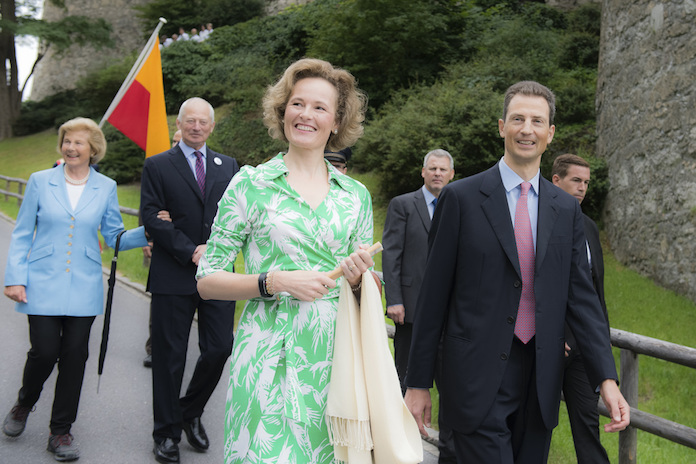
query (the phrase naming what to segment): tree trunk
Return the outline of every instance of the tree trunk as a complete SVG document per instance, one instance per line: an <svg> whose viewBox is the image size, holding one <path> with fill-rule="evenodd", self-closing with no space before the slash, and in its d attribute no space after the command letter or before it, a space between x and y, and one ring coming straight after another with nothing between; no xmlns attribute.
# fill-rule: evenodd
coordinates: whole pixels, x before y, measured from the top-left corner
<svg viewBox="0 0 696 464"><path fill-rule="evenodd" d="M19 115L21 108L21 92L19 88L14 32L5 27L0 32L0 140L7 138L12 137L12 125ZM15 4L15 0L0 0L0 16L4 20L12 23L16 23Z"/></svg>

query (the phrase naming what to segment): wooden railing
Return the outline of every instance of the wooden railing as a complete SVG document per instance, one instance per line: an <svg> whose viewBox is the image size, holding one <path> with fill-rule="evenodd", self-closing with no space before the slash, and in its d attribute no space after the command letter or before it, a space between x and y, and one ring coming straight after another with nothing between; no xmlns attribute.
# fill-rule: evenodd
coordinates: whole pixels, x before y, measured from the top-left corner
<svg viewBox="0 0 696 464"><path fill-rule="evenodd" d="M23 191L25 186L27 182L25 179L9 177L0 175L0 180L5 181L5 189L0 189L0 194L4 194L6 202L11 197L17 198L17 205L20 206L23 199ZM17 192L15 193L10 190L12 182L17 182Z"/></svg>
<svg viewBox="0 0 696 464"><path fill-rule="evenodd" d="M696 349L612 328L611 333L612 346L620 348L620 367L621 391L631 408L631 425L619 434L619 464L633 464L637 462L637 429L642 430L696 450L696 429L638 410L639 365L638 354L645 355L692 368L696 368ZM601 414L608 417L608 412L600 398L599 405L599 410Z"/></svg>

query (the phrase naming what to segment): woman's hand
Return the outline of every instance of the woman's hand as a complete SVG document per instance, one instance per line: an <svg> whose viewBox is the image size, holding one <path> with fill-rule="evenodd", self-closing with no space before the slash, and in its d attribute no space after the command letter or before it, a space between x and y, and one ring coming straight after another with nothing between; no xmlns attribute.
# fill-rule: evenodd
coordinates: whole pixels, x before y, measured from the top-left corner
<svg viewBox="0 0 696 464"><path fill-rule="evenodd" d="M25 286L21 285L15 285L13 286L6 286L4 290L4 294L9 298L14 301L23 303L27 303L26 292Z"/></svg>
<svg viewBox="0 0 696 464"><path fill-rule="evenodd" d="M364 244L359 246L359 249L344 260L341 264L345 277L352 287L356 287L361 281L362 276L369 268L374 266L374 262L368 251L369 245Z"/></svg>
<svg viewBox="0 0 696 464"><path fill-rule="evenodd" d="M172 220L169 211L165 210L160 210L157 214L156 218L167 222L172 222Z"/></svg>
<svg viewBox="0 0 696 464"><path fill-rule="evenodd" d="M302 301L313 301L326 295L330 290L336 286L336 282L330 278L325 273L314 271L309 271L297 270L295 271L271 271L267 281L270 285L273 292L278 293L285 292Z"/></svg>

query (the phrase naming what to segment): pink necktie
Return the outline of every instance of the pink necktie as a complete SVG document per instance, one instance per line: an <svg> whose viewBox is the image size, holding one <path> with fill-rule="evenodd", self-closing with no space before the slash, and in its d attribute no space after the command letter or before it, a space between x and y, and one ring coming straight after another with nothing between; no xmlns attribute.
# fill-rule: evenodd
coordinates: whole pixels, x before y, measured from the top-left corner
<svg viewBox="0 0 696 464"><path fill-rule="evenodd" d="M205 172L203 164L202 153L198 151L193 152L196 156L195 170L196 174L196 179L199 186L201 192L204 197L205 193Z"/></svg>
<svg viewBox="0 0 696 464"><path fill-rule="evenodd" d="M521 193L516 207L514 229L522 280L522 290L514 333L525 345L535 334L535 299L534 288L535 254L527 203L529 190L532 185L528 182L522 182L521 187Z"/></svg>

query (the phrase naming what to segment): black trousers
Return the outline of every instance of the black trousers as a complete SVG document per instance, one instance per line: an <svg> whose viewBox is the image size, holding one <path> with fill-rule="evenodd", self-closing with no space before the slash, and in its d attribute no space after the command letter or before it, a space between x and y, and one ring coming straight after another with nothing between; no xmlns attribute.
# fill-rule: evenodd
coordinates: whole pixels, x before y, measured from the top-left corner
<svg viewBox="0 0 696 464"><path fill-rule="evenodd" d="M232 351L235 301L202 300L197 293L192 295L175 295L153 294L151 306L152 324L152 359L154 424L153 437L158 444L168 437L177 442L181 439L182 421L202 416L204 409L220 378L226 362ZM198 312L198 330L200 355L198 359L190 382L184 396L180 398L190 331L196 308Z"/></svg>
<svg viewBox="0 0 696 464"><path fill-rule="evenodd" d="M413 323L406 322L402 324L395 323L394 352L395 364L402 391L402 394L405 394L406 388L405 382L406 378L409 354L410 352L413 328Z"/></svg>
<svg viewBox="0 0 696 464"><path fill-rule="evenodd" d="M86 363L89 354L88 347L91 327L96 317L41 316L29 315L28 320L31 347L28 353L23 375L22 385L18 395L18 401L21 406L32 407L38 401L45 382L52 372L55 364L58 363L58 373L55 388L55 392L50 423L50 430L53 435L69 434L72 424L76 419Z"/></svg>
<svg viewBox="0 0 696 464"><path fill-rule="evenodd" d="M535 346L534 339L525 345L515 337L501 385L491 410L477 430L471 434L464 434L453 430L453 439L459 464L479 463L494 464L542 464L547 462L552 432L544 426L537 397L535 355Z"/></svg>
<svg viewBox="0 0 696 464"><path fill-rule="evenodd" d="M606 451L601 443L599 433L599 415L597 407L599 395L590 385L584 365L583 357L577 349L571 350L565 361L563 387L563 392L569 417L578 464L609 464L609 459Z"/></svg>
<svg viewBox="0 0 696 464"><path fill-rule="evenodd" d="M413 324L406 322L403 324L395 324L394 351L395 364L403 395L406 389L406 378L409 354L411 347L413 328ZM441 416L439 416L438 427L439 425L439 455L438 464L445 464L456 463L455 451L452 442L452 431L442 420ZM438 355L435 380L438 385L441 373L441 356Z"/></svg>

